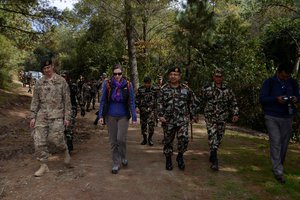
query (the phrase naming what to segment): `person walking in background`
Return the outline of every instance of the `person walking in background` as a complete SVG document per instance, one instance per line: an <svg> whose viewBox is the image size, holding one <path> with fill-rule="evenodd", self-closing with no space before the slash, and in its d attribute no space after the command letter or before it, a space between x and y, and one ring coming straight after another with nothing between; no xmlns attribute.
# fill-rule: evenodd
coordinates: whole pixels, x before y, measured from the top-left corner
<svg viewBox="0 0 300 200"><path fill-rule="evenodd" d="M194 93L188 86L181 83L181 70L177 67L173 67L168 70L169 83L164 85L161 89L158 98L158 116L161 123L164 131L164 144L163 151L165 155L166 159L166 170L173 170L172 158L173 152L173 141L176 135L178 143L178 154L176 159L178 164L179 169L183 170L185 169L185 165L183 157L184 152L187 150L189 140L188 135L188 128L190 121L197 121L197 115L199 104L199 102Z"/></svg>
<svg viewBox="0 0 300 200"><path fill-rule="evenodd" d="M107 75L108 74L104 73L100 76L102 77L97 81L97 91L98 95L97 93L98 102L100 103L100 99L102 94L101 94L103 86L104 81L109 79L107 79ZM99 110L95 113L96 115L96 117L93 123L96 127L98 125L99 117ZM105 118L104 119L104 124L102 125L105 125ZM101 127L104 128L104 126Z"/></svg>
<svg viewBox="0 0 300 200"><path fill-rule="evenodd" d="M143 137L143 139L141 143L141 145L146 145L147 143L151 146L153 146L152 135L153 137L155 124L156 116L155 118L157 106L157 95L158 91L152 86L151 81L152 81L150 77L145 77L144 80L144 85L138 88L138 91L136 95L136 99L135 103L137 108L139 109L140 115L141 133ZM147 137L148 134L148 139Z"/></svg>
<svg viewBox="0 0 300 200"><path fill-rule="evenodd" d="M86 80L82 87L82 97L83 101L81 110L82 109L86 111L86 112L90 112L90 108L92 97L91 99L92 95L92 84L90 80Z"/></svg>
<svg viewBox="0 0 300 200"><path fill-rule="evenodd" d="M91 99L92 107L93 111L95 109L95 105L97 96L98 86L97 82L94 78L94 80L92 80L91 85Z"/></svg>
<svg viewBox="0 0 300 200"><path fill-rule="evenodd" d="M281 183L285 183L284 172L284 167L283 167L292 131L292 116L295 112L295 108L294 104L299 102L300 98L299 91L299 87L297 81L291 77L293 66L286 64L280 64L275 75L264 81L261 90L259 98L262 105L265 117L265 122L268 132L269 136L270 148L270 155L272 164L273 172L275 179Z"/></svg>
<svg viewBox="0 0 300 200"><path fill-rule="evenodd" d="M54 72L54 67L51 60L47 60L42 63L42 69L44 76L39 80L34 88L33 97L31 103L31 116L30 127L33 128L33 136L35 149L35 153L41 165L38 171L36 171L34 175L38 177L49 171L47 164L49 154L47 146L48 141L54 143L58 149L65 153L64 163L68 166L70 163L70 155L66 144L64 132L65 127L69 126L71 118L71 106L69 86L64 78Z"/></svg>
<svg viewBox="0 0 300 200"><path fill-rule="evenodd" d="M121 165L125 167L128 165L127 152L127 135L129 123L129 120L132 116L132 121L135 125L137 122L137 118L135 105L134 98L134 94L133 87L129 80L123 77L123 73L124 71L121 65L117 64L112 68L113 76L110 80L105 80L103 84L98 116L99 118L99 123L102 125L104 122L104 116L106 121L107 126L111 145L112 158L113 162L112 171L113 174L117 174L119 170Z"/></svg>
<svg viewBox="0 0 300 200"><path fill-rule="evenodd" d="M226 86L223 82L224 79L223 72L220 68L215 68L213 75L213 83L209 85L202 88L200 96L201 104L204 105L204 114L207 130L209 143L210 153L209 161L211 162L211 169L217 171L219 170L219 168L217 152L220 145L225 132L226 123L229 117L232 116L232 122L237 122L239 119L239 110L235 96L232 90Z"/></svg>
<svg viewBox="0 0 300 200"><path fill-rule="evenodd" d="M85 80L84 76L82 75L80 75L78 80L77 81L77 101L80 107L80 111L81 111L80 113L83 118L85 115L85 110L83 96L83 86L86 81Z"/></svg>
<svg viewBox="0 0 300 200"><path fill-rule="evenodd" d="M77 91L77 85L74 83L72 83L67 72L64 72L60 75L67 81L70 91L70 98L72 107L71 110L71 116L70 125L65 128L65 135L68 148L70 154L72 150L73 152L74 147L73 143L74 133L74 129L76 125L77 107L77 97L76 99Z"/></svg>
<svg viewBox="0 0 300 200"><path fill-rule="evenodd" d="M32 86L33 82L32 73L29 73L27 76L27 81L29 89L28 88L28 93L32 94Z"/></svg>

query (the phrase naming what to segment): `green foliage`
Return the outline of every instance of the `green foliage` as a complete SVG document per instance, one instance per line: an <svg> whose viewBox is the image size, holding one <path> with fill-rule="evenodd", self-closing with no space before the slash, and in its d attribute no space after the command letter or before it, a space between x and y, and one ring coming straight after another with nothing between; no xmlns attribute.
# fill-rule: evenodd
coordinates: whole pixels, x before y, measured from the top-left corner
<svg viewBox="0 0 300 200"><path fill-rule="evenodd" d="M262 38L262 46L267 59L272 61L276 64L281 63L290 63L295 64L298 58L298 53L300 48L299 44L300 40L300 19L279 18L275 21L269 24L264 27L264 34Z"/></svg>
<svg viewBox="0 0 300 200"><path fill-rule="evenodd" d="M299 61L300 17L300 6L299 1L291 0L220 0L216 1L204 0L188 0L181 8L169 5L182 4L182 1L171 0L135 0L130 2L133 9L131 10L138 70L140 81L146 75L156 79L156 75L160 74L166 78L166 72L169 65L176 65L183 68L183 81L188 81L189 85L197 94L201 87L210 83L212 76L211 72L216 66L224 69L226 82L234 91L238 99L241 115L240 125L244 125L260 130L264 130L262 111L258 101L259 90L264 79L275 73L276 64L285 60L294 64ZM2 33L0 46L1 80L1 86L10 79L8 74L23 68L27 70L39 70L40 61L45 57L53 57L58 73L62 70L68 70L72 79L77 79L81 73L88 79L98 78L104 72L109 72L108 68L119 61L127 70L129 65L128 44L126 36L126 16L127 12L124 8L124 0L79 0L73 11L58 12L57 9L48 7L49 0L31 0L21 1L17 0L18 4L9 4L5 1L0 3L0 33ZM42 34L30 34L43 30L47 32ZM129 69L126 76L131 74ZM32 28L32 22L36 27Z"/></svg>
<svg viewBox="0 0 300 200"><path fill-rule="evenodd" d="M268 140L262 137L254 136L250 134L243 134L231 131L226 131L227 138L225 136L222 146L222 150L218 152L220 156L220 162L222 162L226 169L235 169L235 173L239 174L245 189L249 186L253 189L253 185L260 188L259 193L256 187L254 190L257 198L264 199L298 199L300 195L299 188L299 175L298 166L299 158L298 156L299 144L290 144L285 165L285 176L287 183L283 185L277 182L275 179L271 169L272 167L269 156L269 147ZM245 198L236 198L240 200Z"/></svg>
<svg viewBox="0 0 300 200"><path fill-rule="evenodd" d="M23 56L22 52L18 51L18 49L14 47L12 42L7 38L4 36L0 34L0 88L6 88L11 82L11 81L13 74L19 71L19 62L23 59L22 55Z"/></svg>

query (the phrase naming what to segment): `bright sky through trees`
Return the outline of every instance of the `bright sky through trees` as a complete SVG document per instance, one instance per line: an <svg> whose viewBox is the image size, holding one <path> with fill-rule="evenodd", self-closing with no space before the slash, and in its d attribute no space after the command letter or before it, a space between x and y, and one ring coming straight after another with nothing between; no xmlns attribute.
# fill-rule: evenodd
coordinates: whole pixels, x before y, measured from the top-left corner
<svg viewBox="0 0 300 200"><path fill-rule="evenodd" d="M50 3L51 6L54 6L61 10L65 10L63 9L67 8L71 10L73 7L73 3L74 5L77 1L78 3L78 0L51 0Z"/></svg>

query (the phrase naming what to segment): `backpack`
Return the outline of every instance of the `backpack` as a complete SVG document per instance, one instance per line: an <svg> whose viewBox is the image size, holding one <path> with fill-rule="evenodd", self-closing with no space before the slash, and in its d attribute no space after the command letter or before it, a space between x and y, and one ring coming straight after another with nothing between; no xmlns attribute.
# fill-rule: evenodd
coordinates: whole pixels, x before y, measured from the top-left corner
<svg viewBox="0 0 300 200"><path fill-rule="evenodd" d="M111 94L111 80L107 80L106 88L107 90L107 101L109 102ZM126 81L127 84L126 84L128 92L130 91L130 82L127 78Z"/></svg>
<svg viewBox="0 0 300 200"><path fill-rule="evenodd" d="M107 80L106 88L107 90L107 101L104 105L103 112L102 111L102 115L104 118L107 112L108 108L107 104L109 103L111 94L111 81L109 80ZM130 90L130 82L127 78L126 80L127 84L126 84L128 92L129 94ZM128 107L129 115L127 116L129 120L131 118L130 113L130 108L129 110L130 104L129 106L130 102L129 104L130 101L128 97Z"/></svg>

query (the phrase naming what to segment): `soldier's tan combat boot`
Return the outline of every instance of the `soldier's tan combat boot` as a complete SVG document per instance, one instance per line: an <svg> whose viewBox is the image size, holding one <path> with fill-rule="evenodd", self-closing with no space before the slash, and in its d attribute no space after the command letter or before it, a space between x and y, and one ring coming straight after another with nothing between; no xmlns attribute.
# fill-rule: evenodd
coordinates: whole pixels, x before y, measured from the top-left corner
<svg viewBox="0 0 300 200"><path fill-rule="evenodd" d="M72 166L71 165L70 163L71 159L70 155L68 150L67 149L65 153L64 164L68 167Z"/></svg>
<svg viewBox="0 0 300 200"><path fill-rule="evenodd" d="M45 173L49 172L49 170L48 166L44 163L43 164L42 163L39 169L40 170L37 170L34 174L35 177L40 177L44 175Z"/></svg>

